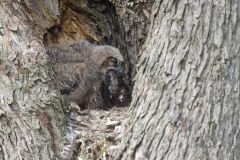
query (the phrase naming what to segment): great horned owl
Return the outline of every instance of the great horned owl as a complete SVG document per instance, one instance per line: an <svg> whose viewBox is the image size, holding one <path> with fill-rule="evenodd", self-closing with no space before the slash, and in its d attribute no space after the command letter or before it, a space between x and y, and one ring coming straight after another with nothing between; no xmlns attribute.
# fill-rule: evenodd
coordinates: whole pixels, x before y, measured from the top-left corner
<svg viewBox="0 0 240 160"><path fill-rule="evenodd" d="M83 41L69 45L59 45L47 48L47 53L49 56L53 65L56 75L57 82L60 89L61 94L65 96L65 100L68 102L74 102L82 108L84 108L89 98L93 92L93 87L96 83L100 83L105 80L105 78L109 70L113 70L117 73L120 73L122 70L119 63L123 62L123 57L120 53L119 50L111 46L105 45L98 45L92 44L86 41Z"/></svg>

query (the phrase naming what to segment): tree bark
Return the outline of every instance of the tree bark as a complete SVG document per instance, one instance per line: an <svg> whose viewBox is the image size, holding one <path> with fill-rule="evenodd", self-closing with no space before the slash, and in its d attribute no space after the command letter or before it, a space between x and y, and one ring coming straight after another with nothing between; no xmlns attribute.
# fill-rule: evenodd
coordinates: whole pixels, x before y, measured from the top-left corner
<svg viewBox="0 0 240 160"><path fill-rule="evenodd" d="M131 78L136 74L135 66L140 55L139 67L135 85L128 124L125 131L126 137L121 151L118 158L123 160L132 159L160 159L164 160L183 159L204 159L233 160L240 159L239 150L240 137L239 98L239 52L240 36L239 25L240 21L239 2L222 0L216 1L199 0L195 1L155 0L150 15L150 9L153 2L149 0L120 1L114 0L112 2L116 7L118 17L123 26L120 30L124 33L124 39L127 44L126 48L128 53L125 57L131 64L128 69ZM0 159L58 159L62 146L62 140L65 134L63 107L61 101L61 97L54 84L54 77L45 52L43 41L48 45L86 39L100 43L107 43L118 46L125 50L121 33L116 35L116 27L108 24L112 22L105 14L106 8L97 3L91 3L94 7L90 9L86 5L88 1L44 0L36 1L32 0L12 1L0 1L0 114ZM97 22L92 27L92 22ZM152 21L149 27L148 21ZM106 17L107 21L102 22ZM87 23L91 19L91 24Z"/></svg>
<svg viewBox="0 0 240 160"><path fill-rule="evenodd" d="M37 25L33 25L34 21L30 21L29 13L23 2L13 0L11 1L1 1L0 4L0 60L0 120L0 159L6 160L11 159L56 159L59 157L62 146L62 142L64 125L64 115L60 97L53 82L53 74L51 69L49 66L42 40L37 31L42 32ZM49 27L54 20L53 16L50 21L45 21L43 17L41 23ZM40 10L39 6L34 4L36 13L32 13L33 16L37 16ZM48 14L50 17L50 12Z"/></svg>
<svg viewBox="0 0 240 160"><path fill-rule="evenodd" d="M121 25L120 26L122 32L123 32L126 50L127 52L127 56L125 56L125 59L128 63L129 65L125 67L128 72L129 77L130 81L129 84L131 89L131 91L134 84L134 78L137 72L136 67L140 54L139 54L143 44L144 43L148 33L150 22L150 14L152 5L154 1L152 0L111 0L112 4L115 6L116 10L116 14L118 15L118 19Z"/></svg>
<svg viewBox="0 0 240 160"><path fill-rule="evenodd" d="M131 116L126 127L126 136L119 158L123 160L132 159L150 160L154 159L169 160L194 160L215 159L220 160L235 159L239 159L239 139L237 136L240 130L239 105L239 58L240 30L239 26L240 22L239 1L227 1L223 0L215 1L210 1L204 0L194 1L156 0L153 6L151 16L151 23L147 39L141 53L140 66L136 77L136 81L133 93L133 98L131 106Z"/></svg>

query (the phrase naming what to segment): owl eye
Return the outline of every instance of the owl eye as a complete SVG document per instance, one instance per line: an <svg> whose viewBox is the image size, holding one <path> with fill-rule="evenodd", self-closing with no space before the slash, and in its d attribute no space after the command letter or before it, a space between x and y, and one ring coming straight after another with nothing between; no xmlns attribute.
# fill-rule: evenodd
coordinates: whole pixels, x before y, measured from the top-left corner
<svg viewBox="0 0 240 160"><path fill-rule="evenodd" d="M114 66L118 63L116 61L112 61L112 60L108 62L109 66Z"/></svg>
<svg viewBox="0 0 240 160"><path fill-rule="evenodd" d="M117 60L115 58L111 57L107 58L103 63L102 66L103 68L114 67L117 65Z"/></svg>
<svg viewBox="0 0 240 160"><path fill-rule="evenodd" d="M118 62L117 61L116 59L111 57L111 58L108 59L107 62L108 60L108 65L111 66L116 66Z"/></svg>
<svg viewBox="0 0 240 160"><path fill-rule="evenodd" d="M112 57L111 56L110 61L111 61L115 63L117 63L117 59L116 59Z"/></svg>

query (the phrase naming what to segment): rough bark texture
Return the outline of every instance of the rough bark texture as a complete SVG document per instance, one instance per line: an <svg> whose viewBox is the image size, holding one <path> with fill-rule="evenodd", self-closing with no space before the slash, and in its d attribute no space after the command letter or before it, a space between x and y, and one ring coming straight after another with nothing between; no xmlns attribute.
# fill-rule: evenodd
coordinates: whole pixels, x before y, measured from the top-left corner
<svg viewBox="0 0 240 160"><path fill-rule="evenodd" d="M136 72L135 66L138 60L138 56L141 55L134 93L129 122L126 128L126 138L118 159L161 159L165 160L182 159L190 160L205 159L232 159L236 160L240 159L239 135L239 109L239 47L240 41L239 20L239 4L238 0L229 1L225 0L214 1L202 0L196 1L156 0L150 12L153 1L147 0L113 0L118 18L122 27L117 23L115 12L108 1L102 0L40 0L0 1L0 120L0 159L54 159L59 155L65 130L63 122L64 118L59 93L55 89L51 67L49 65L42 42L47 46L63 43L72 43L83 39L102 44L110 44L119 48L124 54L126 62L126 71L131 80ZM92 129L86 128L86 133L93 136L85 136L80 151L88 157L102 158L107 157L105 152L111 144L105 142L101 144L97 143L93 151L88 150L90 140L96 137L101 141L102 135L106 137L106 141L115 141L114 136L107 137L103 130L111 126L111 132L119 127L119 122L114 122L111 116L117 116L118 113L112 115L106 113L79 116L79 121L89 123L86 117L90 117ZM92 124L104 124L109 121L112 123L97 127ZM148 33L148 37L143 48L141 48ZM92 134L93 129L101 129ZM78 123L75 127L82 128ZM113 122L118 125L112 126Z"/></svg>
<svg viewBox="0 0 240 160"><path fill-rule="evenodd" d="M63 121L65 117L61 102L59 92L54 84L54 76L46 54L43 45L48 46L59 44L67 44L86 39L94 43L106 44L110 44L119 48L125 56L127 56L122 34L119 28L114 9L108 1L90 1L84 0L78 1L54 0L50 1L42 0L37 1L33 0L26 0L18 1L13 0L9 1L4 1L0 2L0 9L1 15L0 20L1 24L0 29L1 33L0 72L0 90L1 88L0 97L1 121L0 125L1 129L1 159L56 159L62 149L62 140L66 133L65 125ZM99 105L96 97L92 97L93 106ZM89 154L88 148L90 144L80 150ZM101 151L100 155L95 155L95 157L103 156ZM101 115L100 122L105 117ZM126 66L126 73L129 72ZM86 117L81 117L87 121ZM96 120L90 117L90 120ZM97 146L98 142L94 142ZM110 122L109 117L106 116ZM113 126L113 132L115 127Z"/></svg>
<svg viewBox="0 0 240 160"><path fill-rule="evenodd" d="M60 150L62 146L62 141L64 125L63 123L64 119L62 105L57 91L52 80L53 75L48 63L47 57L43 45L42 40L37 33L37 26L33 26L29 18L25 9L25 4L22 2L13 0L9 1L1 1L0 6L0 78L0 159L56 159L60 154ZM46 26L52 22L50 21L41 21L46 22Z"/></svg>
<svg viewBox="0 0 240 160"><path fill-rule="evenodd" d="M237 135L240 131L239 120L240 111L239 92L239 65L240 23L239 0L227 1L225 0L213 1L204 0L194 1L157 0L154 4L152 9L150 30L146 41L145 46L141 52L142 56L139 63L140 67L136 79L131 108L131 116L126 129L127 137L124 141L124 146L119 158L123 160L132 159L151 160L151 159L174 160L203 160L208 159L215 160L239 159L239 135L237 141Z"/></svg>
<svg viewBox="0 0 240 160"><path fill-rule="evenodd" d="M131 91L134 84L133 82L134 76L135 76L137 71L136 68L137 63L140 56L139 52L140 52L142 46L145 41L149 29L150 21L150 14L152 5L154 1L152 0L111 0L112 4L115 6L116 10L116 14L118 15L118 19L120 24L121 32L124 36L124 40L126 44L127 55L125 58L129 65L125 67L127 69L130 81L129 84L131 89Z"/></svg>

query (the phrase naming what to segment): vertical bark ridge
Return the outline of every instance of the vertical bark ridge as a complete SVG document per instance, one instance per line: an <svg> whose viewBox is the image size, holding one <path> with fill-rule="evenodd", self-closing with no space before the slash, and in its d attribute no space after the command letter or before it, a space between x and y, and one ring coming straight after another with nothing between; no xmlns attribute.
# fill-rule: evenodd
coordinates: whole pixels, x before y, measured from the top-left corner
<svg viewBox="0 0 240 160"><path fill-rule="evenodd" d="M240 42L239 38L240 34L239 29L239 13L237 10L239 2L235 1L230 2L225 0L215 1L199 0L201 1L156 1L153 7L152 14L153 19L150 29L150 35L147 39L144 46L139 64L141 64L136 79L136 84L133 93L133 101L131 107L131 115L129 122L133 122L127 126L130 132L127 134L126 143L123 148L126 151L121 153L121 159L152 159L172 160L173 159L225 159L230 159L239 129L239 97L239 49L238 45Z"/></svg>
<svg viewBox="0 0 240 160"><path fill-rule="evenodd" d="M22 4L18 1L13 0L11 1L1 1L0 4L0 47L0 122L0 159L56 159L60 152L61 144L63 133L63 113L60 99L58 98L58 93L53 89L55 88L52 80L53 76L52 72L48 64L47 56L46 56L42 41L32 27L30 22L25 14Z"/></svg>

